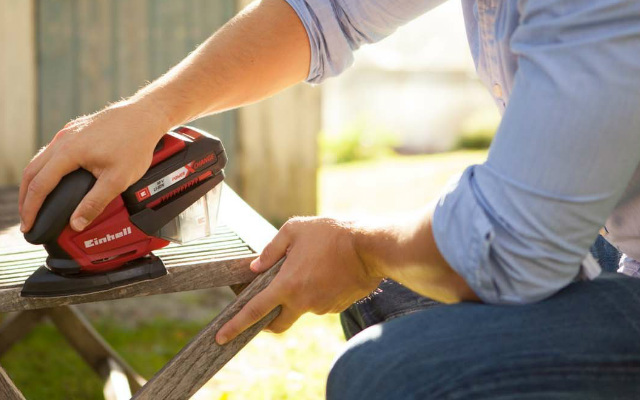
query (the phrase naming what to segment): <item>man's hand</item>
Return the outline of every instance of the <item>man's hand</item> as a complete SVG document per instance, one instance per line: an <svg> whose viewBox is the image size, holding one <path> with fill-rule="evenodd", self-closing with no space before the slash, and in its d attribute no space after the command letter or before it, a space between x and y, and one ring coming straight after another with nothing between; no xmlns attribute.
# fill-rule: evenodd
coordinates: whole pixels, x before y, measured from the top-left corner
<svg viewBox="0 0 640 400"><path fill-rule="evenodd" d="M294 218L284 225L270 244L266 246L260 257L253 261L250 267L256 273L263 272L271 267L283 256L288 255L278 274L267 288L257 295L232 319L220 329L216 336L216 341L221 344L227 343L279 305L283 306L280 314L267 328L276 334L285 331L305 312L320 314L343 311L354 302L370 294L378 285L382 278L368 271L356 251L354 240L354 228L351 224L327 218Z"/></svg>
<svg viewBox="0 0 640 400"><path fill-rule="evenodd" d="M78 206L71 217L71 227L77 231L81 231L95 219L113 199L143 175L150 165L154 148L161 137L169 128L163 121L161 113L152 114L140 104L124 102L114 105L100 112L74 120L57 133L50 144L36 155L24 171L19 197L19 207L21 219L21 231L26 232L30 230L43 201L65 175L79 168L85 168L98 179L94 186Z"/></svg>

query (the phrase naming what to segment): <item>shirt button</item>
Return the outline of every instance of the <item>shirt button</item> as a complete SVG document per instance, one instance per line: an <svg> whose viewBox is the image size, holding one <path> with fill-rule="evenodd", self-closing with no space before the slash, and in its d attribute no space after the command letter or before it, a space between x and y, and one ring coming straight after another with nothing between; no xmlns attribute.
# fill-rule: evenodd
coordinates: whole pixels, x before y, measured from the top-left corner
<svg viewBox="0 0 640 400"><path fill-rule="evenodd" d="M503 93L501 85L497 84L494 84L493 89L493 95L497 98L501 98L503 95Z"/></svg>

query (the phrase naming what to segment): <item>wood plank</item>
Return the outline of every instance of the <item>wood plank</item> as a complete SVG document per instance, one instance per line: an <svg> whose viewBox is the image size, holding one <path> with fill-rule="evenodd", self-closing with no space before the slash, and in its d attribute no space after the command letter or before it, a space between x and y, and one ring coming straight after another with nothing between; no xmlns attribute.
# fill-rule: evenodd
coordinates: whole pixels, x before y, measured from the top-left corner
<svg viewBox="0 0 640 400"><path fill-rule="evenodd" d="M0 357L18 341L30 332L34 327L40 323L44 315L43 311L39 310L34 310L32 311L23 311L10 316L2 321L0 325Z"/></svg>
<svg viewBox="0 0 640 400"><path fill-rule="evenodd" d="M148 0L118 0L113 3L115 18L115 38L116 42L115 55L115 79L114 79L116 98L129 97L145 84L151 78L149 60Z"/></svg>
<svg viewBox="0 0 640 400"><path fill-rule="evenodd" d="M37 4L38 28L37 50L39 66L38 71L38 113L39 133L38 142L40 146L48 143L53 137L66 123L77 115L77 100L75 96L77 92L77 56L74 38L76 34L77 23L73 1L60 1L38 0Z"/></svg>
<svg viewBox="0 0 640 400"><path fill-rule="evenodd" d="M222 191L222 197L219 215L220 222L231 229L235 233L256 252L260 253L264 248L273 238L278 231L264 218L260 214L250 207L229 186L225 185Z"/></svg>
<svg viewBox="0 0 640 400"><path fill-rule="evenodd" d="M44 308L57 306L144 296L194 290L231 285L251 281L255 275L247 268L256 255L250 255L242 257L233 257L229 259L206 262L197 261L176 267L168 267L168 274L162 277L93 293L54 297L20 297L21 285L0 289L0 312L6 312Z"/></svg>
<svg viewBox="0 0 640 400"><path fill-rule="evenodd" d="M320 108L321 102L320 89L300 84L288 89L272 98L238 109L238 150L237 157L243 162L239 166L239 184L236 188L245 201L266 218L278 224L284 223L287 219L295 215L315 215L316 211L318 154L317 143L317 136L321 129Z"/></svg>
<svg viewBox="0 0 640 400"><path fill-rule="evenodd" d="M188 399L194 394L242 348L280 313L281 307L277 307L261 320L230 342L222 346L218 345L215 341L215 335L221 327L243 308L250 299L267 287L279 271L284 258L273 267L259 276L228 306L147 383L133 398L140 400L162 399L167 400L177 400Z"/></svg>
<svg viewBox="0 0 640 400"><path fill-rule="evenodd" d="M115 93L115 78L114 74L115 58L114 50L116 46L112 17L112 5L111 0L80 0L74 2L77 21L75 35L73 39L77 46L78 73L75 78L77 82L77 90L75 95L79 102L76 112L81 115L93 113L100 110L109 102L116 100Z"/></svg>
<svg viewBox="0 0 640 400"><path fill-rule="evenodd" d="M98 374L107 379L106 370L110 373L110 369L105 370L104 365L111 359L120 366L120 370L125 374L133 390L139 390L146 381L131 367L121 358L92 326L80 312L74 308L70 307L55 307L45 311L60 332L85 361Z"/></svg>
<svg viewBox="0 0 640 400"><path fill-rule="evenodd" d="M0 398L4 400L26 400L22 394L13 383L2 367L0 365Z"/></svg>
<svg viewBox="0 0 640 400"><path fill-rule="evenodd" d="M16 184L20 181L23 169L34 154L36 147L36 112L37 98L35 28L35 21L34 2L21 0L1 0L0 5L0 165L0 185L7 184Z"/></svg>
<svg viewBox="0 0 640 400"><path fill-rule="evenodd" d="M106 379L103 392L105 400L127 400L131 398L131 390L126 376L120 365L112 359L108 359L105 365L105 369Z"/></svg>

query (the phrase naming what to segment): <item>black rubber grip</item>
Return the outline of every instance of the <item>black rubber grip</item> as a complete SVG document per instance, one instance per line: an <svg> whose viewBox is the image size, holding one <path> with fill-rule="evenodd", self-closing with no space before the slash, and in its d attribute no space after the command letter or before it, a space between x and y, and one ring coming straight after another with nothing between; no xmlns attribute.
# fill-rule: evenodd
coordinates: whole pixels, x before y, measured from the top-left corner
<svg viewBox="0 0 640 400"><path fill-rule="evenodd" d="M83 169L79 169L63 177L60 182L52 192L46 198L37 216L33 226L29 232L25 233L24 237L29 243L36 244L43 244L55 241L68 223L73 212L83 198L93 186L96 180L91 173Z"/></svg>

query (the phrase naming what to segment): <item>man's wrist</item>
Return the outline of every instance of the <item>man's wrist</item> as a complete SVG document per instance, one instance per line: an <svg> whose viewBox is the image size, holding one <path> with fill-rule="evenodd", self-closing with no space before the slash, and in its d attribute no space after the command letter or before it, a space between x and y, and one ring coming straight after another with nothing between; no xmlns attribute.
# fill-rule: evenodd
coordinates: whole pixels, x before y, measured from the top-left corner
<svg viewBox="0 0 640 400"><path fill-rule="evenodd" d="M357 223L352 223L351 233L353 242L353 247L364 269L366 275L373 278L383 278L387 277L384 266L384 261L382 255L384 251L379 248L381 244L385 242L384 234L384 230L380 228Z"/></svg>

